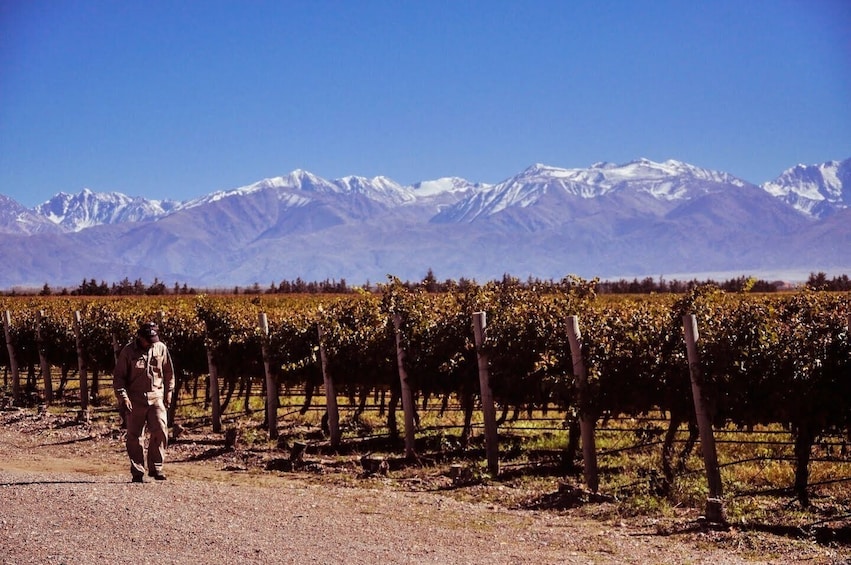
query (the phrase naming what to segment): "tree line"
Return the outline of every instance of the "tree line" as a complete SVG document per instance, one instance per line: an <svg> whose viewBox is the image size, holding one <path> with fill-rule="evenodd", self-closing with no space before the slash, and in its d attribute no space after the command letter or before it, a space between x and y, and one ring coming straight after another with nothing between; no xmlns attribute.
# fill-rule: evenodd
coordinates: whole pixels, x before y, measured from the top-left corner
<svg viewBox="0 0 851 565"><path fill-rule="evenodd" d="M350 286L346 279L325 279L321 281L307 281L299 277L289 280L274 281L264 289L256 282L248 286L235 286L231 288L206 288L200 289L176 282L170 287L156 277L150 285L139 279L131 281L126 277L120 281L110 284L103 280L85 279L75 288L62 287L56 290L46 282L40 291L11 290L0 295L79 296L143 296L217 294L250 295L271 294L348 294L361 290L378 293L380 285L371 284L369 280L361 287ZM783 281L768 281L747 275L721 281L712 279L668 280L661 276L657 279L653 277L611 280L595 280L597 294L683 294L702 286L711 285L727 292L742 292L769 293L789 289L789 284ZM442 293L468 289L478 284L475 280L466 278L438 280L431 268L421 281L405 281L401 283L407 290L423 290L430 293ZM803 286L813 290L836 291L851 291L851 279L845 274L830 278L823 272L810 274ZM529 277L524 281L505 273L501 281L548 293L557 292L564 281Z"/></svg>

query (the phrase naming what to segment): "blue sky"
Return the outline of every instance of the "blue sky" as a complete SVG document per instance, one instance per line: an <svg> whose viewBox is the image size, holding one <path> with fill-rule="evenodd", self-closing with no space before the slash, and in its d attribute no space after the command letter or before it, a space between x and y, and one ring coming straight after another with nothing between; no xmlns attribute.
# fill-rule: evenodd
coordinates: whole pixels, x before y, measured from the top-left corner
<svg viewBox="0 0 851 565"><path fill-rule="evenodd" d="M403 184L453 175L481 182L500 182L536 162L567 168L586 167L599 160L620 163L643 157L659 161L671 158L732 173L755 184L771 179L792 165L851 158L851 1L835 0L444 1L218 1L0 0L0 192L32 207L60 191L114 191L151 198L186 199L302 169L329 178L385 175Z"/></svg>

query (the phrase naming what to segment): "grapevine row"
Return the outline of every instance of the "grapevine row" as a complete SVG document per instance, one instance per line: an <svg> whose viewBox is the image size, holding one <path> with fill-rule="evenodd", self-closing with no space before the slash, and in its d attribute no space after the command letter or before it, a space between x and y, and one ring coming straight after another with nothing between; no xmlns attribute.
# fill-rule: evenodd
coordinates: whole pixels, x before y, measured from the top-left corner
<svg viewBox="0 0 851 565"><path fill-rule="evenodd" d="M113 337L125 343L142 320L156 320L178 368L178 386L208 373L208 350L230 394L242 379L264 380L261 346L266 345L273 374L279 386L305 386L310 391L322 383L318 328L321 324L328 372L337 391L355 398L380 388L398 399L399 383L393 315L400 315L406 370L412 390L419 399L457 397L470 416L478 393L477 360L471 325L472 312L486 312L488 325L484 349L489 354L492 394L503 412L560 409L571 423L581 414L597 419L621 416L639 417L661 409L669 414L670 424L665 446L664 475L671 480L671 442L678 426L693 421L693 408L682 325L683 314L697 315L704 390L715 425L783 424L796 438L797 471L796 480L799 496L805 497L809 448L822 433L851 431L851 341L848 330L851 294L804 291L789 294L751 295L726 293L708 285L679 296L597 297L594 282L570 277L545 292L510 279L431 294L391 278L377 293L301 297L252 297L14 298L1 299L0 308L10 311L9 339L21 369L39 368L39 344L52 367L75 368L78 359L71 313L79 311L83 320L81 342L86 367L95 373L110 374L113 366ZM578 402L566 327L568 315L579 317L590 394L582 406ZM260 311L268 314L269 334L261 333L257 322ZM10 366L9 350L3 348L0 364Z"/></svg>

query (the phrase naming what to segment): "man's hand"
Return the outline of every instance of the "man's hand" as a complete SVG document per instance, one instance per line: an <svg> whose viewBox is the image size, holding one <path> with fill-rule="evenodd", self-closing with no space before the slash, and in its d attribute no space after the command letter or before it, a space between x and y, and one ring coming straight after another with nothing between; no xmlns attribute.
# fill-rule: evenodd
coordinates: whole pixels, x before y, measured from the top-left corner
<svg viewBox="0 0 851 565"><path fill-rule="evenodd" d="M125 407L128 412L132 411L132 404L129 398L125 398L123 399L124 405Z"/></svg>

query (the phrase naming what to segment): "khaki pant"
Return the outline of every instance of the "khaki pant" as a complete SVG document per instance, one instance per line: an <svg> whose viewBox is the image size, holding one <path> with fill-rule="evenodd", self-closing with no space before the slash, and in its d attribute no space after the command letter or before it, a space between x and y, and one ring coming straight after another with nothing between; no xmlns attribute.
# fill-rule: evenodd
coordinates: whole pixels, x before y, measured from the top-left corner
<svg viewBox="0 0 851 565"><path fill-rule="evenodd" d="M167 413L162 399L157 399L131 398L132 409L127 416L127 424L126 447L131 465L130 472L135 477L140 477L144 475L146 470L143 437L146 425L150 436L147 452L147 469L150 474L159 474L162 470L168 440L167 429Z"/></svg>

